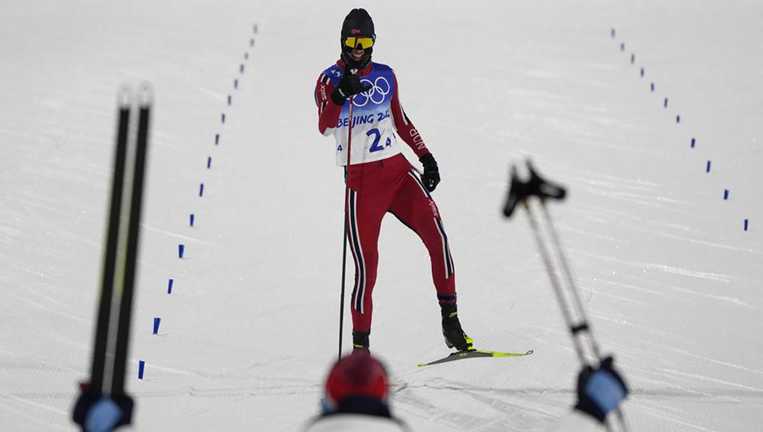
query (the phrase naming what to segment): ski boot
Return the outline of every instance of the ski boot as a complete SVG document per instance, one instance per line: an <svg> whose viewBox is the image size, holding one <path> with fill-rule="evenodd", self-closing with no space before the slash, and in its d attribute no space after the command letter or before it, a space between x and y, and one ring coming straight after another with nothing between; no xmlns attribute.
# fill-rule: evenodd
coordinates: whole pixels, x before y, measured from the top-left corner
<svg viewBox="0 0 763 432"><path fill-rule="evenodd" d="M353 351L362 350L369 351L369 336L370 332L359 332L353 331Z"/></svg>
<svg viewBox="0 0 763 432"><path fill-rule="evenodd" d="M442 325L444 339L448 348L455 348L460 351L473 351L473 339L466 335L461 326L457 313L457 308L455 304L447 304L441 305Z"/></svg>

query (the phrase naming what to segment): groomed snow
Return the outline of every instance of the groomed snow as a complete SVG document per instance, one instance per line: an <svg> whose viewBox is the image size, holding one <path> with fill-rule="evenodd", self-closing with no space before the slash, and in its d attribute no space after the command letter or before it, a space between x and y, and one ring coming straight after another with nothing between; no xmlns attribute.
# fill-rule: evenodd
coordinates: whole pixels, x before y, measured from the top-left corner
<svg viewBox="0 0 763 432"><path fill-rule="evenodd" d="M504 350L536 349L532 358L465 361L423 370L414 365L445 354L426 253L419 240L393 218L384 219L371 349L386 361L394 380L393 409L417 431L545 431L570 409L577 363L524 215L508 223L499 216L510 164L530 155L542 173L569 186L570 200L552 209L604 351L613 352L634 393L625 408L634 431L750 431L763 422L762 258L761 149L763 4L746 0L731 3L645 0L623 4L605 1L463 2L295 2L173 0L118 2L35 0L0 4L0 70L2 166L0 180L0 429L11 431L76 430L68 417L80 381L88 377L109 187L117 90L123 82L151 81L156 95L128 389L136 397L135 430L298 430L318 409L322 378L336 355L343 187L330 142L318 134L312 91L319 72L337 59L340 22L351 7L366 6L375 20L378 38L373 58L396 68L404 106L439 163L443 180L435 195L446 224L457 271L461 320L480 346ZM145 379L137 380L137 360L146 360ZM163 318L159 335L150 334L154 316ZM177 259L177 244L186 244L186 258ZM168 278L175 279L173 294L166 293ZM196 214L196 227L188 227L188 214Z"/></svg>

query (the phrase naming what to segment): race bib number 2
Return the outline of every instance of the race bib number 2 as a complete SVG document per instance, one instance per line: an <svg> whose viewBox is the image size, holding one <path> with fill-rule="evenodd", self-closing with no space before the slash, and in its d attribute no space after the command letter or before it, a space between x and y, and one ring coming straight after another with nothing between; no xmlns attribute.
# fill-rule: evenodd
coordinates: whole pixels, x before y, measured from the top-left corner
<svg viewBox="0 0 763 432"><path fill-rule="evenodd" d="M373 142L369 148L369 152L372 153L380 151L383 151L386 147L390 147L392 145L392 141L390 137L386 138L384 145L380 145L382 135L378 128L374 128L367 131L366 135L370 137L373 136Z"/></svg>
<svg viewBox="0 0 763 432"><path fill-rule="evenodd" d="M367 131L366 135L370 137L373 135L373 142L369 149L370 154L371 153L384 150L385 149L381 146L379 144L381 137L381 133L376 127Z"/></svg>

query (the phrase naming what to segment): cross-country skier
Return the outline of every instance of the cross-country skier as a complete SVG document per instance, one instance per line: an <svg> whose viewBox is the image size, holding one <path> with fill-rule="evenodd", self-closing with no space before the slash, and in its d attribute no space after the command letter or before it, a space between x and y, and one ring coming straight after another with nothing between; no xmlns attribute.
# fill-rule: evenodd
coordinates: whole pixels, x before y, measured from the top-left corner
<svg viewBox="0 0 763 432"><path fill-rule="evenodd" d="M346 181L349 191L346 212L349 224L349 243L355 263L355 283L351 298L354 349L368 349L372 317L372 292L376 279L378 255L377 245L382 217L390 212L421 238L429 252L433 280L441 310L443 332L447 346L463 350L472 350L472 340L463 332L457 313L454 265L440 213L431 195L440 181L438 165L409 117L401 107L397 79L391 67L370 61L376 38L373 21L365 9L352 9L343 21L340 40L341 55L339 60L321 73L316 84L315 96L319 117L319 131L326 136L333 135L336 140L336 158L338 166L345 166ZM413 149L423 166L423 175L413 168L401 152L398 136ZM352 119L348 118L350 102L353 104ZM351 146L349 167L347 148Z"/></svg>

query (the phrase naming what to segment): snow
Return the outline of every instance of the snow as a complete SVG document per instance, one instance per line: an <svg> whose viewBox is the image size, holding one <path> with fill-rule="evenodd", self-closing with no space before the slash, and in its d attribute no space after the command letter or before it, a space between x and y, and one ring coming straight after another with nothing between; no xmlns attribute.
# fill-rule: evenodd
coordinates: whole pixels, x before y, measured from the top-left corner
<svg viewBox="0 0 763 432"><path fill-rule="evenodd" d="M540 172L569 186L570 200L552 209L601 345L615 356L634 392L625 409L633 430L749 431L763 420L762 305L760 162L762 4L758 2L580 2L543 0L534 2L387 2L367 5L378 28L374 59L396 68L404 106L439 162L443 179L435 195L446 224L457 271L461 315L465 328L484 348L536 351L531 358L465 361L421 370L415 364L445 354L426 253L416 237L393 218L384 219L371 348L389 365L395 384L393 410L416 430L541 431L551 429L572 403L576 361L524 214L509 223L499 216L510 164L530 155ZM343 187L330 142L318 134L312 93L318 73L338 57L337 37L343 16L360 2L164 1L101 2L36 0L0 5L0 92L4 99L0 128L4 156L0 179L0 426L13 431L76 430L68 418L78 382L87 378L105 227L117 89L125 82L151 81L156 93L128 387L137 400L135 430L298 430L318 409L322 378L336 355ZM137 380L137 360L146 360L146 378ZM151 335L154 316L163 319L159 335ZM177 259L177 244L186 244L186 258ZM166 293L168 278L175 278L173 294ZM188 227L189 213L196 214L196 227Z"/></svg>

